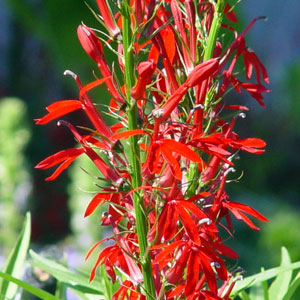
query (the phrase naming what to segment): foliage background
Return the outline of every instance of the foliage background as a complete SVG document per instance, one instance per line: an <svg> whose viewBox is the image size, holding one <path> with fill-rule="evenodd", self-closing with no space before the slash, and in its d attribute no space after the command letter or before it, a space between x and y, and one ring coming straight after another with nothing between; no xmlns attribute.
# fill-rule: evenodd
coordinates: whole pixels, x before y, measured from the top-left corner
<svg viewBox="0 0 300 300"><path fill-rule="evenodd" d="M86 161L77 162L70 171L54 182L44 183L45 171L37 171L32 167L45 157L64 148L73 146L74 141L69 132L57 127L54 122L46 126L36 127L32 120L44 115L46 105L61 99L77 99L77 89L72 79L63 77L63 70L69 69L80 75L82 81L86 83L93 79L92 71L97 68L82 50L77 39L76 28L82 21L90 27L99 26L82 0L0 0L0 99L0 111L6 97L20 98L20 102L11 99L12 107L3 109L3 117L19 109L19 115L11 114L10 118L0 117L0 244L1 266L8 250L12 246L25 211L30 210L33 215L33 245L47 256L61 257L62 250L67 251L69 260L74 264L80 264L83 255L73 250L78 246L82 252L86 251L94 241L100 239L100 230L96 216L92 225L83 219L83 211L91 195L80 190L96 190L91 178L84 174L79 167L89 168ZM269 17L267 22L259 21L246 37L248 47L253 48L269 72L272 93L265 96L266 110L261 108L243 93L241 102L249 104L250 110L246 119L239 122L241 136L253 136L263 138L267 143L267 152L262 156L241 155L241 159L236 166L236 178L244 171L244 175L238 184L232 183L229 190L232 200L249 203L266 215L271 221L267 224L261 224L261 233L253 232L241 223L237 228L236 239L227 242L241 254L238 264L247 270L249 275L259 271L261 266L268 267L279 264L280 246L286 246L290 252L293 260L300 260L300 183L300 160L299 156L300 136L300 87L299 83L300 73L299 16L300 2L296 0L286 2L278 1L245 0L237 6L237 13L244 27L255 17L262 15ZM94 94L95 102L102 103L107 100L107 93L99 88ZM83 125L87 125L87 120L79 113L72 113L69 118ZM14 220L14 233L6 235L11 226L7 220ZM22 143L16 144L17 134L21 129ZM10 149L15 149L21 144L19 151L3 151L5 145ZM15 129L13 125L15 120L21 120ZM94 1L87 1L92 7L96 8ZM14 210L6 209L7 201ZM6 193L10 194L9 200L4 201ZM238 97L234 92L229 97ZM12 132L7 133L7 128L12 128ZM6 182L9 177L9 191Z"/></svg>

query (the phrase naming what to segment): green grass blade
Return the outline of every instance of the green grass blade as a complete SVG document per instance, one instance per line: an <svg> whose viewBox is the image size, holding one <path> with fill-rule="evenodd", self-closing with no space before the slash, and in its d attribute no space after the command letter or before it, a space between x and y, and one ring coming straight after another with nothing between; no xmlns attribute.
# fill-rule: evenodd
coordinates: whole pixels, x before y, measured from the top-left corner
<svg viewBox="0 0 300 300"><path fill-rule="evenodd" d="M60 299L45 291L31 285L8 274L1 272L0 273L0 277L4 279L6 280L4 281L9 281L13 283L27 291L32 294L38 297L43 300L60 300ZM5 298L8 299L14 299L12 298Z"/></svg>
<svg viewBox="0 0 300 300"><path fill-rule="evenodd" d="M112 288L113 284L112 281L108 279L104 266L101 266L101 276L103 283L104 281L105 291L105 295L107 299L111 299L113 294L113 290Z"/></svg>
<svg viewBox="0 0 300 300"><path fill-rule="evenodd" d="M264 300L264 292L263 287L260 283L256 283L256 284L251 286L249 294L250 299L260 300Z"/></svg>
<svg viewBox="0 0 300 300"><path fill-rule="evenodd" d="M272 283L269 289L269 295L270 299L278 300L282 300L284 296L287 292L289 288L289 285L291 281L292 277L292 270L287 270L287 271L279 273L275 280ZM282 246L281 253L281 262L280 266L283 267L289 266L291 264L291 260L288 252L286 248Z"/></svg>
<svg viewBox="0 0 300 300"><path fill-rule="evenodd" d="M66 289L67 289L65 284L63 282L57 281L56 286L55 296L61 300L67 300L66 297Z"/></svg>
<svg viewBox="0 0 300 300"><path fill-rule="evenodd" d="M283 298L283 300L291 300L294 293L300 285L300 271L293 280L287 292Z"/></svg>
<svg viewBox="0 0 300 300"><path fill-rule="evenodd" d="M102 285L96 281L89 283L89 278L79 273L75 273L70 271L63 265L58 263L42 257L30 249L30 255L32 259L29 263L34 266L38 267L46 272L50 274L59 281L63 283L67 286L71 288L79 291L83 293L93 294L98 295L102 295L104 294Z"/></svg>
<svg viewBox="0 0 300 300"><path fill-rule="evenodd" d="M269 295L268 285L267 281L263 281L262 284L263 292L264 296L264 300L270 300Z"/></svg>
<svg viewBox="0 0 300 300"><path fill-rule="evenodd" d="M103 296L88 294L86 294L72 288L69 289L82 300L108 300L112 298L107 298Z"/></svg>
<svg viewBox="0 0 300 300"><path fill-rule="evenodd" d="M241 291L249 287L258 282L262 282L270 279L276 277L279 273L300 268L300 262L296 262L291 264L287 266L272 268L260 273L244 278L244 280L236 282L236 283L231 294L231 296L233 296L237 294Z"/></svg>
<svg viewBox="0 0 300 300"><path fill-rule="evenodd" d="M251 299L248 294L244 291L241 291L239 295L239 297L243 300L251 300Z"/></svg>
<svg viewBox="0 0 300 300"><path fill-rule="evenodd" d="M8 259L5 267L4 268L3 272L14 277L19 278L22 272L24 263L26 259L27 254L30 241L31 229L31 217L29 211L26 215L22 230L15 246L11 252ZM1 284L0 293L0 299L13 299L17 291L18 287L17 285L11 283L6 280L2 280Z"/></svg>

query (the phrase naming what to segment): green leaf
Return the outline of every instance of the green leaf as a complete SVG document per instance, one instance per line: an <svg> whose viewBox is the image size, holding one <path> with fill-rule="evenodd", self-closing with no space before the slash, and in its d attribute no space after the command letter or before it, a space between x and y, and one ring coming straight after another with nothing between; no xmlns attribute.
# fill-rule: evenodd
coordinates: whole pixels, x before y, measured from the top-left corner
<svg viewBox="0 0 300 300"><path fill-rule="evenodd" d="M101 277L104 283L105 289L105 295L107 299L111 299L113 294L113 285L112 281L108 279L104 266L102 265L100 270L101 272Z"/></svg>
<svg viewBox="0 0 300 300"><path fill-rule="evenodd" d="M7 262L4 268L3 272L9 275L11 275L17 278L21 275L28 250L29 245L30 241L31 229L31 216L29 212L26 215L22 230L15 246L10 254ZM10 283L6 280L2 280L1 283L0 295L0 299L13 299L17 291L18 287L17 285Z"/></svg>
<svg viewBox="0 0 300 300"><path fill-rule="evenodd" d="M32 294L38 297L43 300L60 300L60 299L45 291L31 285L12 276L8 274L1 272L0 273L0 277L15 284ZM14 299L12 298L5 298L8 299Z"/></svg>
<svg viewBox="0 0 300 300"><path fill-rule="evenodd" d="M70 271L63 265L46 258L42 257L33 251L31 249L29 252L32 259L29 263L34 266L38 267L46 272L50 273L52 276L69 287L80 292L87 294L104 295L103 288L99 282L95 281L89 283L89 278L79 273L75 273Z"/></svg>
<svg viewBox="0 0 300 300"><path fill-rule="evenodd" d="M289 287L289 288L287 292L283 298L282 300L290 300L296 290L300 285L300 271L293 280Z"/></svg>
<svg viewBox="0 0 300 300"><path fill-rule="evenodd" d="M270 300L269 296L268 285L267 281L263 281L262 284L264 296L264 300Z"/></svg>
<svg viewBox="0 0 300 300"><path fill-rule="evenodd" d="M258 282L262 282L270 279L277 276L279 273L300 268L300 262L296 262L291 264L287 266L282 266L274 268L272 268L263 272L244 278L244 280L236 282L232 292L231 291L231 296L235 296L236 295L241 291L249 287Z"/></svg>
<svg viewBox="0 0 300 300"><path fill-rule="evenodd" d="M107 298L103 296L88 294L86 294L72 288L69 289L73 291L72 292L78 296L81 300L106 300L111 298Z"/></svg>
<svg viewBox="0 0 300 300"><path fill-rule="evenodd" d="M239 297L243 300L251 300L251 299L248 294L244 291L241 291L239 295Z"/></svg>
<svg viewBox="0 0 300 300"><path fill-rule="evenodd" d="M282 300L282 299L287 292L289 288L289 285L291 281L292 277L292 270L288 270L286 271L278 274L277 278L274 280L269 289L269 295L270 299L278 300ZM286 267L290 265L291 264L291 260L288 252L286 248L282 246L281 251L281 262L280 266L282 267Z"/></svg>
<svg viewBox="0 0 300 300"><path fill-rule="evenodd" d="M250 297L250 299L260 300L264 300L264 293L263 286L259 283L257 283L253 285L252 284L249 295Z"/></svg>
<svg viewBox="0 0 300 300"><path fill-rule="evenodd" d="M66 289L67 289L65 284L59 281L57 281L56 286L55 296L59 298L61 300L66 300Z"/></svg>

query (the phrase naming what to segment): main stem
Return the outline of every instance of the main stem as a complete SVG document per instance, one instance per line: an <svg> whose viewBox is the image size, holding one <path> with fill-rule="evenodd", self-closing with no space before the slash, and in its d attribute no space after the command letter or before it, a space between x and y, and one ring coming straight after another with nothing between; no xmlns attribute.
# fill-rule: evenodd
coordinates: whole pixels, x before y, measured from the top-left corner
<svg viewBox="0 0 300 300"><path fill-rule="evenodd" d="M204 61L209 60L213 55L213 51L215 47L218 34L220 28L222 23L224 11L225 6L226 2L225 0L218 0L217 4L215 6L214 16L210 30L208 38L208 40L204 55Z"/></svg>
<svg viewBox="0 0 300 300"><path fill-rule="evenodd" d="M123 41L124 61L125 83L127 102L129 105L129 109L127 114L129 130L138 129L138 124L137 120L138 114L136 101L131 96L131 90L134 84L134 62L132 50L132 38L131 25L129 1L125 0L123 2L122 20L123 30L122 28ZM147 300L151 300L156 299L154 283L152 274L152 270L150 254L148 250L147 233L147 221L144 208L143 199L138 191L133 194L133 199L136 222L136 229L138 238L138 242L140 250L140 257L144 283L144 287ZM130 139L130 146L131 150L130 157L132 185L133 189L141 186L142 182L140 155L139 145L138 145L136 136L132 136Z"/></svg>

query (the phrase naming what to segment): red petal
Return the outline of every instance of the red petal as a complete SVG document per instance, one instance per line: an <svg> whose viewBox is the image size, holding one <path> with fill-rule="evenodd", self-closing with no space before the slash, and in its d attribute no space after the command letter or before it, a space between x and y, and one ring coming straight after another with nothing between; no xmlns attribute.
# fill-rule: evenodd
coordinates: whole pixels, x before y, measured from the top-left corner
<svg viewBox="0 0 300 300"><path fill-rule="evenodd" d="M225 206L229 208L234 208L240 210L241 210L254 217L261 221L266 222L269 220L266 218L260 213L256 210L251 207L244 204L239 203L235 202L224 202Z"/></svg>
<svg viewBox="0 0 300 300"><path fill-rule="evenodd" d="M169 245L161 252L156 256L153 262L153 264L160 262L162 260L168 256L174 251L175 251L176 248L185 243L184 241L176 241L174 242L173 242ZM163 247L167 244L162 244L164 245L160 245L152 246L156 249L160 247L160 246Z"/></svg>
<svg viewBox="0 0 300 300"><path fill-rule="evenodd" d="M234 140L235 143L241 144L248 147L262 148L266 146L266 142L261 139L255 138L246 138L248 139L238 140Z"/></svg>
<svg viewBox="0 0 300 300"><path fill-rule="evenodd" d="M92 82L83 87L80 91L80 93L79 98L81 99L84 94L90 90L102 84L111 78L109 77L104 77L106 78L99 79Z"/></svg>
<svg viewBox="0 0 300 300"><path fill-rule="evenodd" d="M99 193L93 197L88 206L85 212L84 217L86 217L92 214L96 208L97 208L99 204L105 200L109 200L111 196L111 194L109 193Z"/></svg>
<svg viewBox="0 0 300 300"><path fill-rule="evenodd" d="M181 221L187 233L191 239L192 240L197 244L200 245L200 238L195 223L191 217L186 211L186 210L179 207L177 209L178 214L180 215Z"/></svg>
<svg viewBox="0 0 300 300"><path fill-rule="evenodd" d="M86 147L84 147L84 151L94 163L106 179L107 179L114 182L118 181L120 179L119 175L104 162L98 155L95 151L90 148Z"/></svg>
<svg viewBox="0 0 300 300"><path fill-rule="evenodd" d="M113 135L112 138L115 139L119 140L120 139L126 139L132 136L144 134L150 135L149 134L147 131L139 129L132 129L134 130L125 131Z"/></svg>
<svg viewBox="0 0 300 300"><path fill-rule="evenodd" d="M193 213L193 215L197 217L198 219L207 218L207 215L203 212L202 212L200 208L193 203L192 203L188 201L182 200L183 201L179 201L178 206L179 206L183 209L184 208L188 210Z"/></svg>
<svg viewBox="0 0 300 300"><path fill-rule="evenodd" d="M191 253L187 265L187 271L185 289L185 295L188 296L194 293L196 285L197 285L200 271L199 259L195 253Z"/></svg>
<svg viewBox="0 0 300 300"><path fill-rule="evenodd" d="M165 147L160 147L160 151L163 156L169 165L174 176L179 180L181 180L182 176L182 172L181 172L179 163L178 162L172 155L171 151L169 151L169 149Z"/></svg>
<svg viewBox="0 0 300 300"><path fill-rule="evenodd" d="M93 246L88 252L85 258L86 261L92 253L96 248L97 247L103 242L110 239L110 237L106 238L105 238L99 241L93 245Z"/></svg>
<svg viewBox="0 0 300 300"><path fill-rule="evenodd" d="M219 243L214 243L213 245L216 250L222 255L226 256L230 258L235 259L239 258L239 255L233 250L229 247L223 244Z"/></svg>
<svg viewBox="0 0 300 300"><path fill-rule="evenodd" d="M217 285L215 276L210 264L210 263L204 255L200 252L197 253L199 254L201 261L202 269L209 287L211 291L217 293Z"/></svg>
<svg viewBox="0 0 300 300"><path fill-rule="evenodd" d="M46 108L49 113L40 119L35 119L36 124L42 125L47 123L66 114L67 114L83 107L80 101L76 100L62 100L64 101L59 101L52 104L46 107Z"/></svg>
<svg viewBox="0 0 300 300"><path fill-rule="evenodd" d="M240 110L248 111L249 109L248 107L240 105L225 105L224 107L225 109Z"/></svg>
<svg viewBox="0 0 300 300"><path fill-rule="evenodd" d="M165 139L160 141L161 144L166 147L171 151L179 154L194 162L200 163L201 162L202 162L201 158L192 150L190 148L183 144L174 140L169 139Z"/></svg>
<svg viewBox="0 0 300 300"><path fill-rule="evenodd" d="M224 8L224 13L228 19L230 21L234 23L237 23L238 21L238 20L233 10L231 10L230 4L229 6L226 2L225 10Z"/></svg>
<svg viewBox="0 0 300 300"><path fill-rule="evenodd" d="M182 277L184 270L186 266L187 260L189 259L190 251L189 247L185 247L181 253L179 259L177 256L175 263L173 267L168 274L167 279L169 283L173 284L177 284L178 282Z"/></svg>
<svg viewBox="0 0 300 300"><path fill-rule="evenodd" d="M74 158L70 158L65 161L55 170L53 174L45 179L45 181L51 181L56 179L63 171L69 167L69 165L78 157L72 157Z"/></svg>
<svg viewBox="0 0 300 300"><path fill-rule="evenodd" d="M52 155L45 159L35 166L35 168L42 169L47 169L61 162L71 158L75 158L84 152L85 151L81 148L71 148L73 149L69 149L63 150Z"/></svg>

